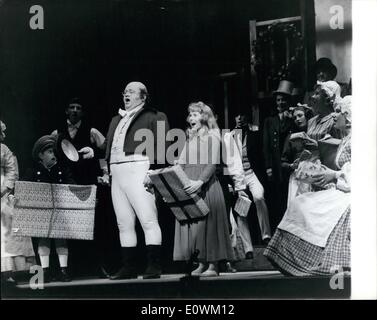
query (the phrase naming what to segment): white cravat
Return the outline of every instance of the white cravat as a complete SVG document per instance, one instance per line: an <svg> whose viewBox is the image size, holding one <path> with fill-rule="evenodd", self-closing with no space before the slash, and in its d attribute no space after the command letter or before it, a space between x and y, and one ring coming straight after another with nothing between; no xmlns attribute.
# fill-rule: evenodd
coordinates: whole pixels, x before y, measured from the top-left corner
<svg viewBox="0 0 377 320"><path fill-rule="evenodd" d="M77 132L81 125L81 120L76 123L77 124L72 124L69 119L67 119L68 131L69 135L73 140L77 133Z"/></svg>
<svg viewBox="0 0 377 320"><path fill-rule="evenodd" d="M123 116L121 117L124 118L126 116L127 112L126 110L119 108L119 112L118 110L119 115Z"/></svg>

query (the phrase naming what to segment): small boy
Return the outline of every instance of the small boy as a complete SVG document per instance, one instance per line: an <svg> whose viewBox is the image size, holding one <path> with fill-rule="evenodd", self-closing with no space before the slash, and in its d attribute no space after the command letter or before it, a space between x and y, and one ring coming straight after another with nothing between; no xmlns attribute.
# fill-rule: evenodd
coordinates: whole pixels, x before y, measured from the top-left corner
<svg viewBox="0 0 377 320"><path fill-rule="evenodd" d="M62 184L75 184L75 182L69 169L70 168L65 168L60 165L56 156L56 138L51 135L45 135L38 139L34 145L32 151L32 155L35 162L34 167L28 170L24 180L35 182ZM68 248L66 239L37 238L38 252L43 270L44 274L44 282L47 283L51 281L51 275L49 270L50 264L50 249L52 240L55 241L55 245L60 267L60 274L58 279L63 282L68 282L72 280L67 271L68 261Z"/></svg>

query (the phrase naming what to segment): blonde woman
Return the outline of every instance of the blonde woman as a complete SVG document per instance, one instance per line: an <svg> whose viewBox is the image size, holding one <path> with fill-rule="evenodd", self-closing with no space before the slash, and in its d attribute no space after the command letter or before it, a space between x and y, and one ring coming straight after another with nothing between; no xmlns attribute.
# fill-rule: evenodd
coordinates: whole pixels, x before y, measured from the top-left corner
<svg viewBox="0 0 377 320"><path fill-rule="evenodd" d="M224 197L220 184L216 177L216 166L220 161L220 135L217 124L214 120L212 109L202 102L198 102L189 104L187 121L189 126L187 130L187 141L178 161L178 163L183 169L191 181L191 183L185 187L185 191L189 194L197 193L201 196L209 207L210 211L206 217L190 224L190 226L176 222L175 232L174 251L173 259L177 261L188 261L196 250L199 252L198 256L199 264L198 268L192 271L191 275L207 277L214 276L218 276L218 262L222 260L230 261L234 259L233 249L231 245L227 215Z"/></svg>

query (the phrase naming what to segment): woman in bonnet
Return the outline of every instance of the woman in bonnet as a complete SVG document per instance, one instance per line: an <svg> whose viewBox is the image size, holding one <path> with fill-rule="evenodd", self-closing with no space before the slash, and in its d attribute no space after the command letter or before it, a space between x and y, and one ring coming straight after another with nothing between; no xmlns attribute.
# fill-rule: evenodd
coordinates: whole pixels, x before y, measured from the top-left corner
<svg viewBox="0 0 377 320"><path fill-rule="evenodd" d="M305 193L298 196L292 201L267 248L263 254L285 274L298 276L311 275L330 275L338 268L345 270L350 270L350 194L351 182L350 178L351 158L351 96L345 96L335 108L334 121L334 126L344 137L339 145L335 161L337 170L333 170L323 166L323 171L314 176L315 184L322 187L332 182L336 187L329 189Z"/></svg>

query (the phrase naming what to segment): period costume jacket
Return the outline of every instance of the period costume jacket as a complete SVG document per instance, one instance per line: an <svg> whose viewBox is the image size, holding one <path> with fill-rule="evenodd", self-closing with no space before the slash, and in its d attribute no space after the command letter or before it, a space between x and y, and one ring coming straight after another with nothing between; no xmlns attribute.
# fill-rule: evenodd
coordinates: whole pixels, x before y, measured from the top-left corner
<svg viewBox="0 0 377 320"><path fill-rule="evenodd" d="M99 158L100 152L96 145L91 141L91 133L92 127L86 121L82 120L81 125L77 129L77 133L73 138L70 136L67 123L65 123L57 129L58 137L58 146L61 139L66 139L70 141L78 151L79 150L84 147L90 146L94 151L95 157L92 159L80 159L76 162L70 161L63 157L61 153L58 154L60 161L64 161L64 165L69 167L74 177L75 181L79 184L85 185L90 184L97 184L97 176L101 176L102 172L99 163Z"/></svg>
<svg viewBox="0 0 377 320"><path fill-rule="evenodd" d="M280 120L278 114L277 116L267 118L264 123L263 134L263 152L265 165L265 169L272 168L273 178L274 181L282 181L281 160L281 156L286 138L292 131L293 124L291 119L283 118L283 120Z"/></svg>
<svg viewBox="0 0 377 320"><path fill-rule="evenodd" d="M68 184L76 184L72 173L69 167L60 166L58 163L49 170L44 167L41 163L37 163L33 168L28 169L23 180L28 181L45 183Z"/></svg>
<svg viewBox="0 0 377 320"><path fill-rule="evenodd" d="M165 114L149 106L145 105L134 115L128 127L126 136L124 142L124 152L126 156L140 152L140 154L148 156L150 161L150 169L155 169L159 167L166 166L166 145L160 150L158 150L158 142L163 143L165 142L166 134L169 129L169 126L167 118ZM111 148L114 137L115 131L122 118L122 116L118 114L112 118L104 144L100 147L105 151L105 159L110 162ZM141 129L142 130L149 129L153 136L151 136L152 140L150 140L144 145L148 146L148 143L153 144L153 148L149 148L149 150L141 150L140 145L145 142L145 137L142 139L142 133L146 131L137 131ZM161 130L156 130L160 124L161 126ZM154 153L147 152L152 149ZM141 134L139 139L136 138Z"/></svg>

